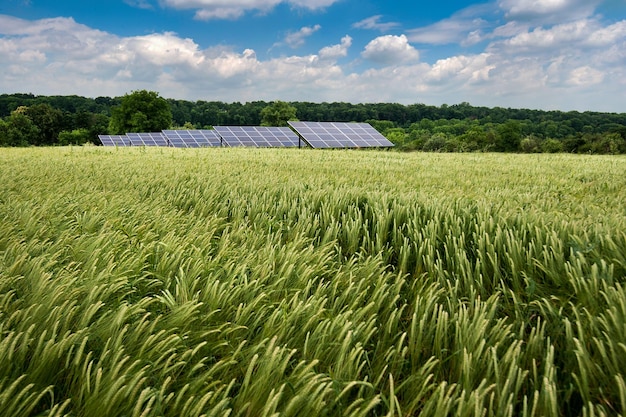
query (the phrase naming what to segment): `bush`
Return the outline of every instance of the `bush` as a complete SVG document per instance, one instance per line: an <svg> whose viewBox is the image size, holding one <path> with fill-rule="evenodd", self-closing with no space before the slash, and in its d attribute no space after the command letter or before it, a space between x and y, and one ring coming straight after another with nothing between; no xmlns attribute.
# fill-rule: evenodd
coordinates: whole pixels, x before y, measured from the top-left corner
<svg viewBox="0 0 626 417"><path fill-rule="evenodd" d="M384 135L385 135L387 139L391 141L394 145L399 146L403 145L406 141L408 136L405 132L404 129L398 128L394 128L386 131Z"/></svg>
<svg viewBox="0 0 626 417"><path fill-rule="evenodd" d="M626 151L626 141L622 138L620 134L616 133L609 133L602 136L592 143L590 147L592 153L603 154L618 154Z"/></svg>
<svg viewBox="0 0 626 417"><path fill-rule="evenodd" d="M539 139L533 135L528 136L521 140L520 145L520 150L525 153L536 153L541 152L541 145Z"/></svg>
<svg viewBox="0 0 626 417"><path fill-rule="evenodd" d="M558 140L554 139L547 139L541 144L541 148L542 152L547 153L558 153L563 151L564 147L562 142Z"/></svg>
<svg viewBox="0 0 626 417"><path fill-rule="evenodd" d="M89 131L86 129L77 129L70 131L63 131L59 133L58 140L59 144L64 146L69 145L81 145L90 141L91 136Z"/></svg>
<svg viewBox="0 0 626 417"><path fill-rule="evenodd" d="M447 138L445 134L441 133L435 133L424 143L423 148L424 151L430 151L437 152L444 151L446 147Z"/></svg>
<svg viewBox="0 0 626 417"><path fill-rule="evenodd" d="M450 137L452 138L447 139L445 143L445 147L444 148L446 152L464 152L465 148L463 143L459 141L459 139L455 137Z"/></svg>

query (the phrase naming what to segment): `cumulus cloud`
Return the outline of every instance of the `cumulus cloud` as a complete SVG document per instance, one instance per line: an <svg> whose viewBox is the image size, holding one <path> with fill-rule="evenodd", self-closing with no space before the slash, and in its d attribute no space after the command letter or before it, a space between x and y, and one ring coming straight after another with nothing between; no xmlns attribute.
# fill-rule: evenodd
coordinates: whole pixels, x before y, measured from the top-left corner
<svg viewBox="0 0 626 417"><path fill-rule="evenodd" d="M347 35L341 39L341 43L336 45L329 46L322 48L319 52L319 58L325 60L336 60L343 57L347 56L349 47L352 45L352 38Z"/></svg>
<svg viewBox="0 0 626 417"><path fill-rule="evenodd" d="M528 51L534 55L542 54L546 50L553 54L563 50L607 47L616 43L623 42L626 37L626 21L621 21L604 27L600 22L594 19L584 19L552 26L548 28L539 27L534 29L519 33L504 40L492 43L489 47L492 51L496 49L506 52L517 54Z"/></svg>
<svg viewBox="0 0 626 417"><path fill-rule="evenodd" d="M236 19L242 16L247 12L255 10L264 12L268 12L280 4L284 3L296 7L312 10L317 10L330 6L340 0L160 0L160 4L164 7L168 7L183 10L196 10L196 18L201 20L220 19Z"/></svg>
<svg viewBox="0 0 626 417"><path fill-rule="evenodd" d="M526 50L536 48L554 48L572 42L579 42L590 34L590 21L577 21L575 22L559 25L546 29L540 27L528 32L521 33L506 40L502 44L517 50L524 49Z"/></svg>
<svg viewBox="0 0 626 417"><path fill-rule="evenodd" d="M156 33L142 36L120 37L88 28L70 19L49 19L29 22L0 16L0 23L9 21L9 25L0 25L0 90L20 92L37 90L39 94L77 94L90 96L109 95L121 95L131 90L143 88L160 91L163 96L194 99L209 97L226 101L241 100L255 100L289 94L310 92L312 100L328 95L328 99L336 92L344 73L332 60L345 55L353 40L348 36L343 38L341 44L323 48L318 55L283 57L266 61L260 61L254 50L248 49L238 52L226 47L202 49L193 40L182 38L172 32Z"/></svg>
<svg viewBox="0 0 626 417"><path fill-rule="evenodd" d="M426 77L434 82L450 82L451 79L465 83L470 83L488 81L490 71L496 67L490 63L491 54L483 53L483 54L468 56L461 55L439 60L432 66Z"/></svg>
<svg viewBox="0 0 626 417"><path fill-rule="evenodd" d="M404 63L419 60L419 53L414 47L410 45L405 35L396 36L392 35L386 35L377 38L369 42L362 53L363 58L367 59L374 62L385 65L391 65Z"/></svg>
<svg viewBox="0 0 626 417"><path fill-rule="evenodd" d="M316 25L309 27L306 26L295 32L288 33L285 39L285 43L292 48L297 48L301 46L305 43L305 39L307 38L322 28L318 23Z"/></svg>
<svg viewBox="0 0 626 417"><path fill-rule="evenodd" d="M589 45L600 47L611 45L626 39L626 20L624 20L603 28L598 24L594 24L588 38L585 43Z"/></svg>
<svg viewBox="0 0 626 417"><path fill-rule="evenodd" d="M370 17L353 24L352 27L355 28L360 29L377 30L381 32L386 32L401 25L396 22L388 22L384 23L380 22L382 15L376 15L371 17Z"/></svg>
<svg viewBox="0 0 626 417"><path fill-rule="evenodd" d="M57 61L61 58L88 60L94 56L105 52L114 37L104 32L92 29L77 23L71 18L64 18L44 19L33 22L0 15L0 52L4 55L0 60L19 64L25 57L40 56L39 62L45 61L59 65Z"/></svg>
<svg viewBox="0 0 626 417"><path fill-rule="evenodd" d="M593 68L589 66L583 66L578 68L573 69L570 73L567 81L571 84L578 86L589 86L601 83L605 75L600 71Z"/></svg>
<svg viewBox="0 0 626 417"><path fill-rule="evenodd" d="M202 48L196 41L171 32L122 37L88 27L68 18L45 19L30 21L0 15L0 92L33 92L39 94L76 94L95 97L101 95L116 96L141 88L158 91L165 97L233 101L268 100L340 101L363 102L389 101L408 103L423 102L433 104L467 102L477 105L614 111L623 107L623 98L615 92L626 89L626 20L606 24L599 18L586 18L550 26L534 27L521 24L507 24L499 28L499 35L485 48L476 52L452 53L432 63L421 62L419 52L411 44L407 36L381 36L374 39L361 51L362 60L352 61L353 38L344 35L340 43L320 49L317 54L283 56L264 60L251 48L237 50L226 46ZM367 69L367 62L378 64Z"/></svg>

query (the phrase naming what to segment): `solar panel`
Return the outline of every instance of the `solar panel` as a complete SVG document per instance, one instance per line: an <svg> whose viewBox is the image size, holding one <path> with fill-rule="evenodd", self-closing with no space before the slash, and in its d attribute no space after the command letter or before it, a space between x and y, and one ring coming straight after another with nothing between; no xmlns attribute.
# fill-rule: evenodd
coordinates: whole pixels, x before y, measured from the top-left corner
<svg viewBox="0 0 626 417"><path fill-rule="evenodd" d="M312 148L353 148L376 147L391 147L395 145L391 142L370 125L366 123L349 123L327 122L291 122L290 120L289 124Z"/></svg>
<svg viewBox="0 0 626 417"><path fill-rule="evenodd" d="M129 139L132 146L168 146L167 140L162 132L151 132L147 133L128 133L126 135Z"/></svg>
<svg viewBox="0 0 626 417"><path fill-rule="evenodd" d="M222 137L224 145L232 147L246 146L247 147L300 147L299 137L288 127L247 126L214 126L215 131Z"/></svg>
<svg viewBox="0 0 626 417"><path fill-rule="evenodd" d="M99 138L103 146L130 146L130 141L126 135L98 135L98 139Z"/></svg>
<svg viewBox="0 0 626 417"><path fill-rule="evenodd" d="M164 130L163 133L170 145L170 146L184 148L213 147L217 147L221 146L221 140L216 131L204 129L206 130Z"/></svg>

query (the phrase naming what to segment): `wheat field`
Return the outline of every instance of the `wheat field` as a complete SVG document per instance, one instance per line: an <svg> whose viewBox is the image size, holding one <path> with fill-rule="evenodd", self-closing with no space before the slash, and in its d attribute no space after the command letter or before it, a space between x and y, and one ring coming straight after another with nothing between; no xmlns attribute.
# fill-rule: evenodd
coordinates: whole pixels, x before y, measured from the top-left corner
<svg viewBox="0 0 626 417"><path fill-rule="evenodd" d="M63 147L0 150L0 416L605 416L626 414L626 157L569 155L439 154L278 149L199 149Z"/></svg>

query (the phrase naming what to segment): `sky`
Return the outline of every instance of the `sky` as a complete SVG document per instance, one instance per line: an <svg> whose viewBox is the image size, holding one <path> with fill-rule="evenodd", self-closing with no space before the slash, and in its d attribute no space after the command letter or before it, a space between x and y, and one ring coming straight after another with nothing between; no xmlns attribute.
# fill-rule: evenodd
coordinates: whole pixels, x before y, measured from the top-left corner
<svg viewBox="0 0 626 417"><path fill-rule="evenodd" d="M39 95L121 96L136 90L157 91L163 98L230 102L285 101L424 104L433 105L468 103L475 106L560 110L626 112L626 0L489 0L485 1L357 0L0 0L0 93L31 93Z"/></svg>

